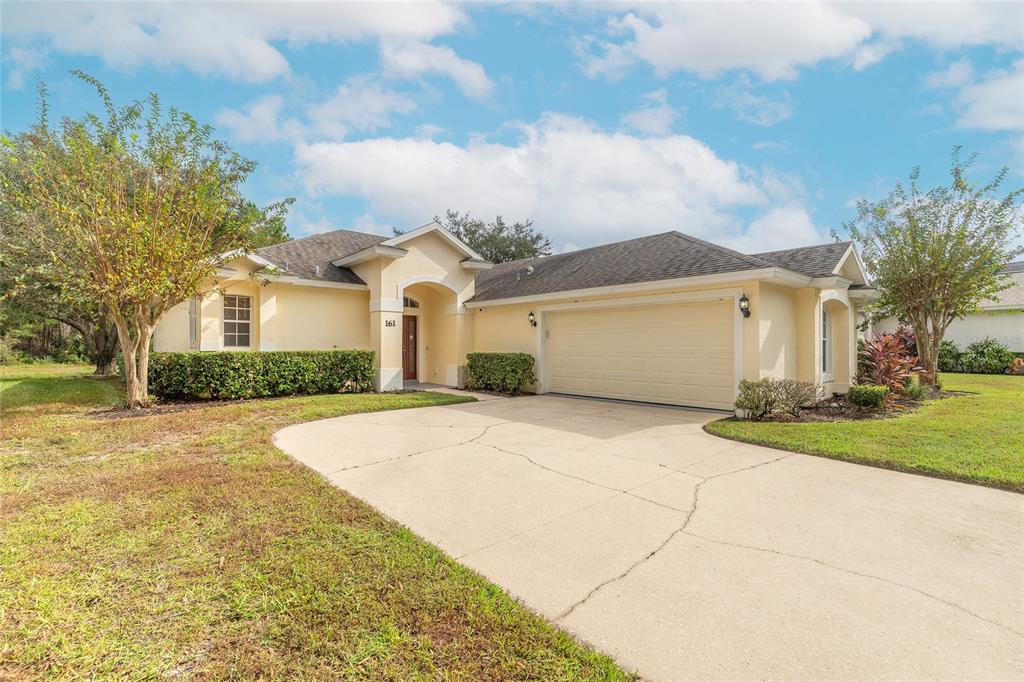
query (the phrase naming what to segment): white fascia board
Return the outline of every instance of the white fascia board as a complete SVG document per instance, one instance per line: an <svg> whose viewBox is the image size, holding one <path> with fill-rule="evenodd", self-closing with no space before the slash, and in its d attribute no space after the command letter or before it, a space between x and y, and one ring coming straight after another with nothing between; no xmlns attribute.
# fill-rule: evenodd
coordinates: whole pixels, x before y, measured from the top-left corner
<svg viewBox="0 0 1024 682"><path fill-rule="evenodd" d="M378 258L382 258L396 259L405 256L408 252L404 249L391 246L385 243L381 243L361 250L334 261L332 261L332 265L339 267L347 267L360 264Z"/></svg>
<svg viewBox="0 0 1024 682"><path fill-rule="evenodd" d="M483 301L467 301L466 306L470 308L479 308L579 298L585 298L670 289L718 285L750 280L773 281L791 286L807 286L812 278L778 268L762 268L751 270L653 281L649 282L564 291Z"/></svg>
<svg viewBox="0 0 1024 682"><path fill-rule="evenodd" d="M495 264L488 262L481 262L469 260L464 260L460 262L463 269L480 271L492 269Z"/></svg>
<svg viewBox="0 0 1024 682"><path fill-rule="evenodd" d="M1010 311L1019 310L1024 311L1024 304L1018 303L995 303L987 304L983 303L979 305L981 310L986 311Z"/></svg>
<svg viewBox="0 0 1024 682"><path fill-rule="evenodd" d="M860 281L855 281L855 283L862 284L867 284L867 270L858 252L852 243L840 259L832 272L835 275L839 275L848 258L853 257L860 273Z"/></svg>
<svg viewBox="0 0 1024 682"><path fill-rule="evenodd" d="M269 273L259 273L259 276L265 281L270 283L312 287L316 287L357 291L367 291L368 287L364 284L358 284L309 279L291 276L281 275L277 275Z"/></svg>
<svg viewBox="0 0 1024 682"><path fill-rule="evenodd" d="M452 244L455 248L471 258L483 261L482 256L476 252L470 247L436 222L432 222L381 243L388 246L396 246L409 240L428 234L432 232L436 232Z"/></svg>
<svg viewBox="0 0 1024 682"><path fill-rule="evenodd" d="M854 282L846 277L838 276L832 276L828 277L816 277L811 280L810 285L812 287L822 289L847 289Z"/></svg>
<svg viewBox="0 0 1024 682"><path fill-rule="evenodd" d="M221 264L235 259L244 257L252 263L265 267L278 268L275 264L268 260L252 252L248 252L244 249L239 248L220 254L214 259L215 263Z"/></svg>
<svg viewBox="0 0 1024 682"><path fill-rule="evenodd" d="M873 288L871 289L852 289L847 292L849 299L856 301L874 301L879 299L881 294L878 290Z"/></svg>

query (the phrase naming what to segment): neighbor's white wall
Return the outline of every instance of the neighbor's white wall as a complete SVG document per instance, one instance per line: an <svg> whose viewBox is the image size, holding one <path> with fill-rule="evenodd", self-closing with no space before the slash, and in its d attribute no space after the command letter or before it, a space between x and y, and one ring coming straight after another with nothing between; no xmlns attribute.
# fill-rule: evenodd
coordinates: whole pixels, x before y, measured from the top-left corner
<svg viewBox="0 0 1024 682"><path fill-rule="evenodd" d="M1015 352L1024 352L1024 311L984 311L952 322L947 330L944 338L956 344L961 351L969 344L987 337L998 340ZM872 328L873 332L892 332L899 326L896 318L888 318L874 324Z"/></svg>

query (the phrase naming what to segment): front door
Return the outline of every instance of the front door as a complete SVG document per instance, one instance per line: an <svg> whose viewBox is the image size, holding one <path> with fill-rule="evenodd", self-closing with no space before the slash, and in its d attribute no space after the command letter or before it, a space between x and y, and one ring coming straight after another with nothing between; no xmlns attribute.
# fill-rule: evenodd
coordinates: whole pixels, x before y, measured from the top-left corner
<svg viewBox="0 0 1024 682"><path fill-rule="evenodd" d="M403 331L402 351L403 361L403 380L417 380L417 316L405 315L403 318L403 323L402 327Z"/></svg>

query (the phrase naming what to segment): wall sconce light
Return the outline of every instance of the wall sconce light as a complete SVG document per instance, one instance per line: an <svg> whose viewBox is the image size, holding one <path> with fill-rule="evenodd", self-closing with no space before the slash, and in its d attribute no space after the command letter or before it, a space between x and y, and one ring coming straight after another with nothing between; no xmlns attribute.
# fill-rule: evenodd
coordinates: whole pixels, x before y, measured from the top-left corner
<svg viewBox="0 0 1024 682"><path fill-rule="evenodd" d="M537 326L536 317L533 311L531 310L528 314L528 320L530 325L534 327L536 327Z"/></svg>
<svg viewBox="0 0 1024 682"><path fill-rule="evenodd" d="M744 293L738 300L739 309L744 318L749 318L751 314L750 309L750 300Z"/></svg>

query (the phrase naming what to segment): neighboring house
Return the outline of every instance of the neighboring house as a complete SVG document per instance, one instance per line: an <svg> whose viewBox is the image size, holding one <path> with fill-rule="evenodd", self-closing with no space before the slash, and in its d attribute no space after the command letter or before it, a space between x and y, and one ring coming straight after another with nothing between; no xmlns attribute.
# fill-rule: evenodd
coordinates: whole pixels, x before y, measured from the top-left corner
<svg viewBox="0 0 1024 682"><path fill-rule="evenodd" d="M393 238L340 230L263 248L249 254L227 254L207 295L173 308L157 328L154 341L156 351L280 350L365 348L376 351L378 389L395 390L412 381L462 386L466 353L475 351L526 352L536 357L536 392L552 392L714 408L731 409L740 379L793 378L823 384L828 391L845 391L855 367L856 324L859 310L875 297L856 251L846 242L751 255L746 255L674 231L553 256L493 265L435 223Z"/></svg>
<svg viewBox="0 0 1024 682"><path fill-rule="evenodd" d="M999 293L997 298L981 303L979 312L951 322L943 338L956 344L960 350L964 350L970 343L988 338L997 339L1015 353L1024 353L1024 261L1009 263L1002 272L1010 279L1010 287ZM872 325L873 331L884 332L893 331L899 326L895 318L888 318Z"/></svg>

